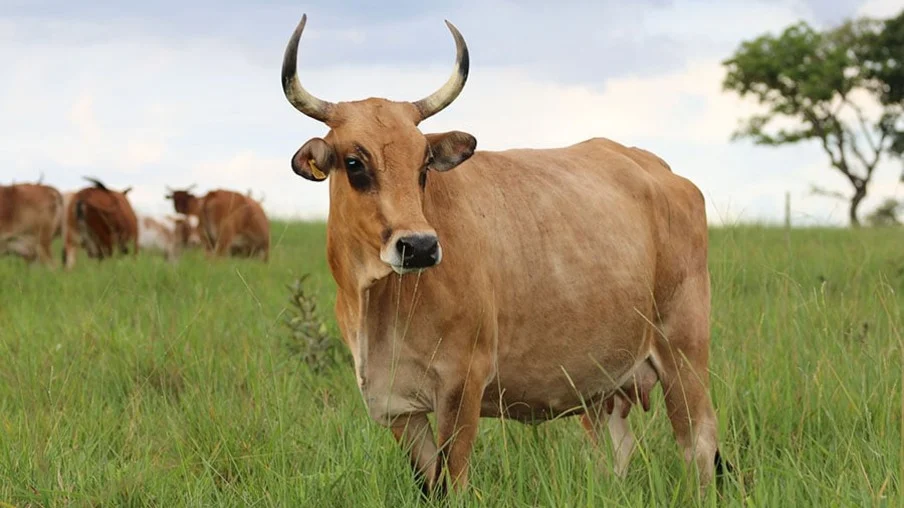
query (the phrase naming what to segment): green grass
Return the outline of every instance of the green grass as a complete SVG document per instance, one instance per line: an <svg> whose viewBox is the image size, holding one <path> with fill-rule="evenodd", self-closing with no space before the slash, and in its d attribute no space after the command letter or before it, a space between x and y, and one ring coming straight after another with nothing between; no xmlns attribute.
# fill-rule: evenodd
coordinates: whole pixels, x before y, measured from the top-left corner
<svg viewBox="0 0 904 508"><path fill-rule="evenodd" d="M332 331L334 287L325 262L325 233L322 224L275 223L271 264L239 260L208 261L194 252L174 266L151 254L99 264L81 255L73 273L52 272L0 257L0 501L17 506L181 506L417 506L419 501L405 457L388 432L369 419L355 385L353 369L343 366L315 375L291 353L282 319L290 309L287 285L304 272ZM472 459L471 491L450 501L450 506L686 506L690 505L805 506L901 506L904 462L902 380L904 376L904 232L891 230L798 230L788 240L781 229L750 227L712 230L710 262L713 280L712 356L713 390L724 454L740 474L702 499L684 471L657 388L651 413L633 411L630 418L640 443L625 481L612 477L574 418L533 426L484 419Z"/></svg>

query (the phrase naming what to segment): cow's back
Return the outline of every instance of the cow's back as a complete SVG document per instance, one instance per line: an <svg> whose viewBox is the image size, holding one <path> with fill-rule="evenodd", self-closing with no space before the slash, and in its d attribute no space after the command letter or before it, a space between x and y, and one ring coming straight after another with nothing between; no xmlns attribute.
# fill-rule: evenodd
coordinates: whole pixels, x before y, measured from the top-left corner
<svg viewBox="0 0 904 508"><path fill-rule="evenodd" d="M653 177L656 196L652 203L654 212L654 228L658 255L661 261L657 265L657 297L665 297L689 274L707 270L708 241L708 228L705 210L705 201L700 189L689 180L674 173L669 165L660 157L644 149L624 146L608 139L598 140L612 150L622 154L636 162L638 167Z"/></svg>
<svg viewBox="0 0 904 508"><path fill-rule="evenodd" d="M269 223L264 212L257 202L240 193L221 189L211 191L202 198L199 217L199 229L215 243L223 227L233 228L239 236L244 237L243 241L250 242L256 249L264 244L269 245Z"/></svg>
<svg viewBox="0 0 904 508"><path fill-rule="evenodd" d="M502 274L509 270L528 271L500 260L515 259L529 271L551 274L554 279L567 284L572 274L560 278L558 272L572 266L600 272L599 266L617 265L621 274L634 269L634 276L642 275L650 282L665 277L677 277L689 267L705 267L707 229L703 196L694 184L673 172L666 162L649 151L625 146L604 138L594 138L568 147L552 149L518 149L496 152L478 152L468 161L449 173L431 175L426 206L428 220L444 238L444 258L457 252L477 251L488 253L478 262ZM545 282L545 277L519 273L516 280L526 279ZM430 184L439 184L429 193ZM477 261L471 257L460 262ZM461 241L463 248L454 247Z"/></svg>
<svg viewBox="0 0 904 508"><path fill-rule="evenodd" d="M54 233L59 226L62 217L62 209L63 205L62 196L54 187L38 184L18 184L10 186L0 186L0 234L5 235L35 234L48 228Z"/></svg>
<svg viewBox="0 0 904 508"><path fill-rule="evenodd" d="M114 242L119 244L121 248L125 248L126 243L137 241L138 228L137 217L126 196L120 193L94 187L89 187L76 192L70 199L66 213L67 226L75 231L82 229L81 235L89 233L107 249L111 248Z"/></svg>

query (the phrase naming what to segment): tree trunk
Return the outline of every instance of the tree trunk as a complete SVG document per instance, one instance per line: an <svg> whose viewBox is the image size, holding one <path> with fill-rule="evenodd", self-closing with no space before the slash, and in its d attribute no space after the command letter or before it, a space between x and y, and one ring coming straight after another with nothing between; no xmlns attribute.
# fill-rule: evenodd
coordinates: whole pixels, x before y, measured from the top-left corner
<svg viewBox="0 0 904 508"><path fill-rule="evenodd" d="M855 194L851 197L849 213L850 225L858 229L861 225L858 216L858 209L861 203L867 194L866 187L865 184L855 185Z"/></svg>

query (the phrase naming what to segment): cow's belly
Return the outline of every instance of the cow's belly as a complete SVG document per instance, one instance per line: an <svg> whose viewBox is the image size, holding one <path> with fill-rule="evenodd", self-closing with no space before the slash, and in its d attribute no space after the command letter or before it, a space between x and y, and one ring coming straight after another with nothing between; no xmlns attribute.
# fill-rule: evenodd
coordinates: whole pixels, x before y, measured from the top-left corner
<svg viewBox="0 0 904 508"><path fill-rule="evenodd" d="M10 253L19 255L25 257L30 257L35 255L36 249L37 239L29 235L9 236L3 237L5 236L0 235L0 253Z"/></svg>
<svg viewBox="0 0 904 508"><path fill-rule="evenodd" d="M647 358L647 352L638 352L637 356L617 355L597 355L594 361L578 361L562 362L539 360L523 363L501 362L497 376L486 387L482 403L482 416L489 417L505 416L519 421L542 421L570 414L580 414L589 406L602 401L625 383Z"/></svg>
<svg viewBox="0 0 904 508"><path fill-rule="evenodd" d="M482 411L488 416L506 415L519 420L541 420L572 412L581 412L584 406L606 397L623 384L626 378L650 355L655 317L649 271L636 259L617 260L610 268L598 265L594 271L577 272L574 276L556 276L551 269L547 271L547 283L541 287L527 286L513 289L511 305L502 305L499 310L496 361L497 373L486 389Z"/></svg>

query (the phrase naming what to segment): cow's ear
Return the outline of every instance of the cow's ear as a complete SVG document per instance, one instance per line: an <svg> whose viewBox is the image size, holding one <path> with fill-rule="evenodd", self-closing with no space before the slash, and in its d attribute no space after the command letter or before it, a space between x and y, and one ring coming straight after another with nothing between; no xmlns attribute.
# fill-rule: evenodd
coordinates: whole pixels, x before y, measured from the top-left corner
<svg viewBox="0 0 904 508"><path fill-rule="evenodd" d="M465 161L472 156L476 148L477 141L475 137L470 134L459 131L452 131L443 133L427 134L426 137L432 153L432 161L429 162L428 168L437 171L447 171L457 166Z"/></svg>
<svg viewBox="0 0 904 508"><path fill-rule="evenodd" d="M337 157L334 148L324 140L320 138L312 138L303 145L295 154L292 159L291 164L293 171L300 176L313 181L321 181L326 179L331 169L335 167Z"/></svg>

